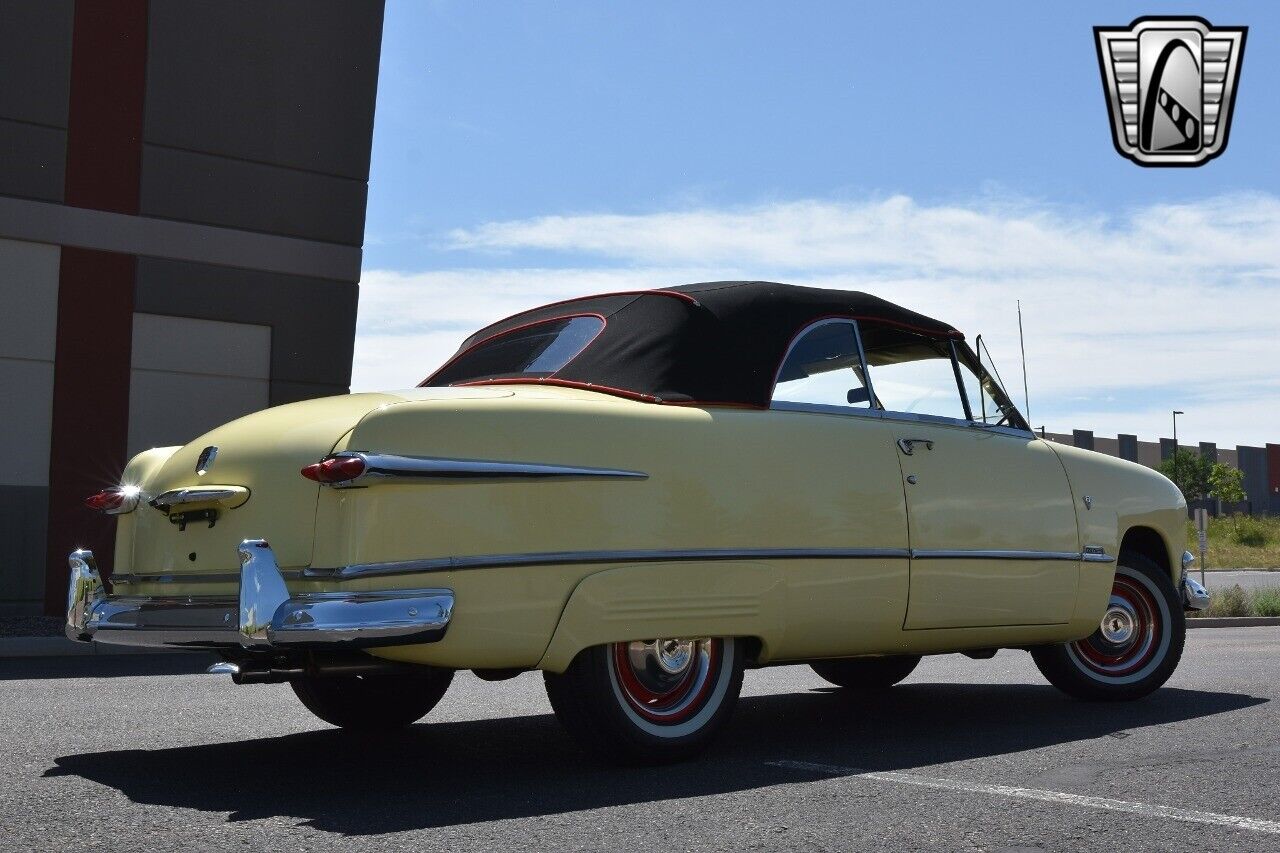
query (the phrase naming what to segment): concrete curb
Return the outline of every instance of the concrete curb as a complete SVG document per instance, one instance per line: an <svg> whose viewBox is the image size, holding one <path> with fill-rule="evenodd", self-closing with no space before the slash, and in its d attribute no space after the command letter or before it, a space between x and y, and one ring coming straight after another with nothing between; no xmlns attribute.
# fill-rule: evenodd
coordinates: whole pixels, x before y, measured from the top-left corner
<svg viewBox="0 0 1280 853"><path fill-rule="evenodd" d="M1207 617L1203 618L1187 618L1186 623L1188 628L1217 628L1242 627L1280 626L1280 617Z"/></svg>
<svg viewBox="0 0 1280 853"><path fill-rule="evenodd" d="M11 658L103 656L161 654L166 655L199 653L205 650L142 648L104 645L97 643L79 643L63 637L0 637L0 659Z"/></svg>

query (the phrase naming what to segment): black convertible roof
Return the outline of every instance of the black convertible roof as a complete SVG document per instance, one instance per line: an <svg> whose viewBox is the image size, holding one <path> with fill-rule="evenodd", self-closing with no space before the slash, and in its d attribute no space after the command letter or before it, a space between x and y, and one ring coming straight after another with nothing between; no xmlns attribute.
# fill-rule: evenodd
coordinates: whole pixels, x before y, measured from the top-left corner
<svg viewBox="0 0 1280 853"><path fill-rule="evenodd" d="M863 292L831 290L760 281L699 283L663 289L588 296L532 309L490 325L468 338L453 359L422 384L429 385L454 384L450 367L473 346L517 329L548 320L595 314L605 320L604 328L578 355L553 374L496 376L480 380L485 383L533 382L591 388L655 402L720 404L768 407L776 374L795 334L816 320L832 317L858 318L869 359L875 350L919 340L921 336L934 339L963 338L953 327Z"/></svg>

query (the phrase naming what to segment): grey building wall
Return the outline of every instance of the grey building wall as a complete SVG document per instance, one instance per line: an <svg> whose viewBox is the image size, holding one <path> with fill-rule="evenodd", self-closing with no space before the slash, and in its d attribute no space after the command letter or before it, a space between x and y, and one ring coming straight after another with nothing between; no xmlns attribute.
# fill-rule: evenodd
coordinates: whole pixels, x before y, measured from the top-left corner
<svg viewBox="0 0 1280 853"><path fill-rule="evenodd" d="M73 0L5 0L0 5L0 195L55 201L63 199L70 70Z"/></svg>
<svg viewBox="0 0 1280 853"><path fill-rule="evenodd" d="M1134 462L1138 462L1138 440L1136 435L1126 434L1120 434L1117 438L1117 454L1119 458Z"/></svg>
<svg viewBox="0 0 1280 853"><path fill-rule="evenodd" d="M76 0L0 0L0 301L0 397L6 401L0 436L13 458L0 477L0 614L37 612L49 602L45 581L66 569L48 562L48 536L81 509L72 506L50 523L50 434L57 362L60 276L62 254L72 247L135 257L133 340L102 341L104 357L126 360L129 374L128 451L191 440L212 426L264 406L348 392L383 16L382 0L150 0L145 32L129 30L121 44L146 46L139 210L66 206L68 131L76 21ZM120 468L124 461L102 459L103 472Z"/></svg>
<svg viewBox="0 0 1280 853"><path fill-rule="evenodd" d="M1268 484L1267 458L1265 448L1237 446L1238 467L1243 473L1243 488L1250 503L1252 514L1257 515L1265 514L1268 504L1267 498Z"/></svg>
<svg viewBox="0 0 1280 853"><path fill-rule="evenodd" d="M270 3L228 2L224 0L171 0L151 4L141 210L145 214L358 246L362 239L382 23L382 4L341 0L274 0Z"/></svg>
<svg viewBox="0 0 1280 853"><path fill-rule="evenodd" d="M134 309L144 313L230 322L253 322L271 328L270 384L269 403L273 405L319 396L345 393L349 390L358 294L357 284L352 283L152 258L139 258Z"/></svg>
<svg viewBox="0 0 1280 853"><path fill-rule="evenodd" d="M1084 430L1073 430L1072 442L1075 447L1092 450L1094 447L1094 436L1092 431Z"/></svg>

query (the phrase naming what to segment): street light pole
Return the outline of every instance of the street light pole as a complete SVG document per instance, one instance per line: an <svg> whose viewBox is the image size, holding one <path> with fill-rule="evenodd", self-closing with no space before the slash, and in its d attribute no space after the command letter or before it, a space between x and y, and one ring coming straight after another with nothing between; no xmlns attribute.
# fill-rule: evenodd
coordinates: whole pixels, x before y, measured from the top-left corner
<svg viewBox="0 0 1280 853"><path fill-rule="evenodd" d="M1173 420L1173 457L1172 455L1173 465L1174 479L1181 489L1181 484L1178 480L1180 472L1179 470L1177 430L1177 416L1185 413L1179 410L1172 410Z"/></svg>

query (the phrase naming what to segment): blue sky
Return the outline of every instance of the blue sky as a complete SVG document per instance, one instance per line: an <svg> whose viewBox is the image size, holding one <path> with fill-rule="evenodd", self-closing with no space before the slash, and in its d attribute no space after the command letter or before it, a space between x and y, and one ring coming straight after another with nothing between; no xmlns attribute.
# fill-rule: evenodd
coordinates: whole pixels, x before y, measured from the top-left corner
<svg viewBox="0 0 1280 853"><path fill-rule="evenodd" d="M1227 443L1280 439L1280 387L1241 367L1273 335L1260 325L1240 324L1238 314L1280 313L1280 252L1266 249L1279 234L1277 156L1280 5L1220 2L1191 8L1114 3L1029 4L679 3L486 3L389 1L387 5L366 232L364 292L354 385L411 384L452 348L469 328L542 299L640 282L660 286L685 275L766 277L869 289L957 323L965 319L1005 346L1008 364L1013 299L1022 298L1037 338L1028 341L1033 390L1050 429L1094 424L1102 431L1158 430L1165 408L1186 408L1189 435ZM1215 24L1251 27L1228 152L1199 169L1141 169L1114 153L1090 28L1154 14L1199 13ZM1206 308L1224 337L1210 340L1212 370L1182 364L1186 321ZM1127 344L1122 323L1105 334L1100 363L1074 350L1101 302L1139 328ZM1218 240L1183 258L1190 228L1207 223ZM850 248L858 240L876 242L879 253ZM1216 229L1225 213L1238 218L1235 227ZM1064 362L1063 351L1082 357L1076 370ZM415 351L421 363L399 367ZM1081 267L1078 252L1097 260Z"/></svg>

